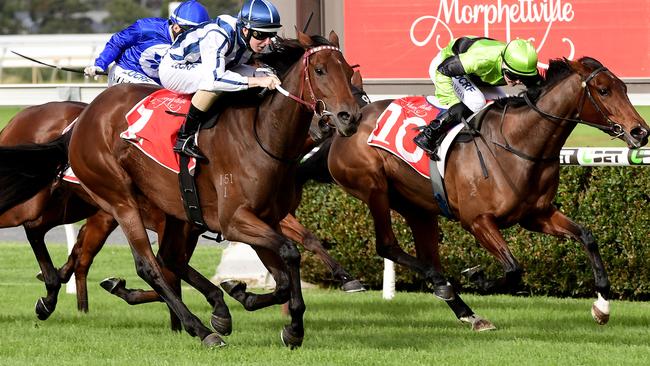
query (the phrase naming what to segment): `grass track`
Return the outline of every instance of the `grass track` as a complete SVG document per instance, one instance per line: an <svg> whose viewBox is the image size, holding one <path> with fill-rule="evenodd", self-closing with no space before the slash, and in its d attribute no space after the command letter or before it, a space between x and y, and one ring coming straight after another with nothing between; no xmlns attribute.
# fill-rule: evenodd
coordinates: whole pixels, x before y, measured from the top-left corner
<svg viewBox="0 0 650 366"><path fill-rule="evenodd" d="M230 346L216 350L205 350L197 339L185 334L172 334L168 329L168 314L164 304L130 306L104 292L96 283L108 275L124 275L130 287L146 287L135 275L130 250L125 246L108 246L98 255L90 274L90 314L81 314L76 311L74 296L62 294L57 310L46 322L37 321L33 309L34 301L45 293L43 285L33 278L37 268L29 247L23 244L0 244L0 343L0 365L128 365L354 365L575 365L614 364L647 365L650 357L650 303L613 302L610 325L596 326L589 313L591 301L586 299L520 298L505 296L465 296L465 300L480 314L492 320L500 330L477 335L455 320L445 305L428 294L399 292L393 301L383 301L379 292L345 294L332 290L304 290L308 310L305 316L306 336L303 348L291 352L280 344L279 331L287 321L276 307L249 313L228 298L234 322L234 333L226 339ZM212 275L220 253L215 247L199 247L191 263L206 275ZM211 309L195 290L184 289L184 300L200 319L207 321ZM55 263L60 263L66 255L64 245L50 245Z"/></svg>

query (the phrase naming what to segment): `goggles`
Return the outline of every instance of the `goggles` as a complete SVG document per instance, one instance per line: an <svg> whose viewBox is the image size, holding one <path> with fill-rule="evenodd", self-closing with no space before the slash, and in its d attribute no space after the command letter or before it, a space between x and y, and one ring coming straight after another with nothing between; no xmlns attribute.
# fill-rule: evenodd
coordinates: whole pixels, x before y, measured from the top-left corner
<svg viewBox="0 0 650 366"><path fill-rule="evenodd" d="M263 41L269 38L275 37L277 34L277 32L265 32L257 30L251 29L251 36L257 40Z"/></svg>

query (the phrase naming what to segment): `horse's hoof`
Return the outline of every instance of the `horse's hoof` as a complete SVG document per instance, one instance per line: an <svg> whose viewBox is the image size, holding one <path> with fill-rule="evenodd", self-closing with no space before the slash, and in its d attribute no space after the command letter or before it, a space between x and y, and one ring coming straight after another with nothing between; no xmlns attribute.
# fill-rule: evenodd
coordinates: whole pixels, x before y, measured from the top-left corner
<svg viewBox="0 0 650 366"><path fill-rule="evenodd" d="M240 292L245 292L245 291L247 287L246 283L234 280L226 280L222 282L221 281L220 285L223 290L231 296L235 293Z"/></svg>
<svg viewBox="0 0 650 366"><path fill-rule="evenodd" d="M611 314L605 313L598 308L595 303L592 305L591 312L592 316L596 323L600 325L604 325L608 323Z"/></svg>
<svg viewBox="0 0 650 366"><path fill-rule="evenodd" d="M202 343L205 347L210 348L219 348L223 347L227 345L225 341L216 333L211 333L202 340Z"/></svg>
<svg viewBox="0 0 650 366"><path fill-rule="evenodd" d="M454 299L455 297L454 293L453 288L450 283L446 283L448 284L437 286L435 287L434 291L434 295L438 298L445 301L450 301Z"/></svg>
<svg viewBox="0 0 650 366"><path fill-rule="evenodd" d="M231 334L232 330L232 318L227 318L219 317L213 314L211 317L210 323L213 329L217 333L222 336L227 336Z"/></svg>
<svg viewBox="0 0 650 366"><path fill-rule="evenodd" d="M113 295L114 293L118 287L124 287L125 285L125 280L120 278L106 278L100 282L100 286Z"/></svg>
<svg viewBox="0 0 650 366"><path fill-rule="evenodd" d="M481 318L481 317L474 314L468 317L462 317L458 319L463 322L471 324L473 331L479 332L492 330L496 330L496 328L489 320Z"/></svg>
<svg viewBox="0 0 650 366"><path fill-rule="evenodd" d="M284 345L288 347L292 350L296 349L302 345L303 337L304 336L297 336L293 334L292 333L289 329L289 326L285 326L281 332L281 340Z"/></svg>
<svg viewBox="0 0 650 366"><path fill-rule="evenodd" d="M39 298L36 303L35 306L35 312L39 320L46 320L52 313L54 309L50 310L45 303L44 299L43 298Z"/></svg>
<svg viewBox="0 0 650 366"><path fill-rule="evenodd" d="M42 271L40 271L35 275L36 279L42 282L44 282L44 277Z"/></svg>
<svg viewBox="0 0 650 366"><path fill-rule="evenodd" d="M344 292L349 293L361 292L366 291L366 289L361 283L361 282L355 279L347 282L342 285L341 288Z"/></svg>

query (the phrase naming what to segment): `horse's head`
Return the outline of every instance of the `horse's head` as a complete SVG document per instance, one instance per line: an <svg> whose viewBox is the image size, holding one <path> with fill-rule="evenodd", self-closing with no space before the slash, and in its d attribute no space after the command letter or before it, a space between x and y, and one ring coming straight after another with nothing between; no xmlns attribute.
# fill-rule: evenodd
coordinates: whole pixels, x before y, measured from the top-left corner
<svg viewBox="0 0 650 366"><path fill-rule="evenodd" d="M638 148L647 144L650 128L632 105L628 97L626 84L594 58L584 57L576 61L567 61L572 69L581 76L584 91L578 109L578 118L583 120L626 142L629 148Z"/></svg>
<svg viewBox="0 0 650 366"><path fill-rule="evenodd" d="M360 109L351 89L350 82L354 72L352 68L347 62L339 49L339 39L335 32L331 31L328 45L320 45L315 42L315 37L311 37L297 30L299 43L305 48L304 63L305 81L313 99L315 113L320 117L327 116L338 132L344 136L349 136L356 132L360 118Z"/></svg>
<svg viewBox="0 0 650 366"><path fill-rule="evenodd" d="M310 138L312 139L314 145L318 145L323 141L333 135L335 128L332 124L333 122L329 115L319 116L315 115L312 120L309 131ZM370 103L370 101L367 95L363 89L363 82L362 77L359 71L355 70L351 79L351 87L352 93L360 107L362 107Z"/></svg>

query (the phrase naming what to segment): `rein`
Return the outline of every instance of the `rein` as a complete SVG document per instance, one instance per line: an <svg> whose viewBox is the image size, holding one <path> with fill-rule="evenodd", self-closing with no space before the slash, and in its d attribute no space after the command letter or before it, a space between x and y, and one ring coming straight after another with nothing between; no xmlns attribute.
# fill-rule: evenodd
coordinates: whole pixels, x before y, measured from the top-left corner
<svg viewBox="0 0 650 366"><path fill-rule="evenodd" d="M526 92L522 92L525 102L529 107L542 116L550 120L560 122L564 121L585 124L599 129L606 132L612 132L618 137L624 133L622 127L609 118L603 111L593 96L589 87L589 83L598 73L610 71L604 67L599 67L590 73L586 78L582 80L581 85L583 92L579 101L579 109L576 114L576 118L569 118L556 116L541 110L531 101ZM501 144L497 142L492 142L496 145L516 155L525 160L536 162L552 162L558 160L560 157L555 157L539 158L530 156L512 147L503 134L503 122L507 108L507 104L501 116L501 134L504 138L505 144ZM609 125L607 126L584 120L580 116L583 110L585 101L585 95L591 103Z"/></svg>
<svg viewBox="0 0 650 366"><path fill-rule="evenodd" d="M299 97L292 94L280 86L276 86L276 89L283 95L305 106L315 113L319 117L334 115L331 112L327 111L325 102L321 99L317 99L313 90L309 76L308 68L309 66L309 57L317 52L324 50L333 50L342 53L342 51L337 47L326 45L324 45L308 49L303 56L303 66L302 73L304 73L305 77L301 79ZM255 138L259 146L268 156L280 162L290 164L299 162L302 157L302 153L293 158L285 158L277 156L264 147L257 131L257 116L254 121L253 129ZM314 102L310 103L301 98L303 94L305 80L309 88L311 98ZM322 105L322 112L318 113L318 107Z"/></svg>

